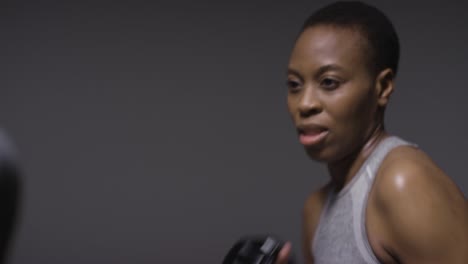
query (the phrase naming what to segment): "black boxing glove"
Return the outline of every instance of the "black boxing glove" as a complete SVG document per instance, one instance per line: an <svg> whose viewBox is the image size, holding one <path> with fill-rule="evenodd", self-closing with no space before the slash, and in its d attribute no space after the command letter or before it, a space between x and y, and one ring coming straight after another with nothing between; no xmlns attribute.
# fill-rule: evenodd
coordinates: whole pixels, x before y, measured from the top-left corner
<svg viewBox="0 0 468 264"><path fill-rule="evenodd" d="M237 242L233 246L225 257L223 263L224 264L274 264L277 258L278 254L284 245L284 242L272 236L258 236L254 237L246 237L241 239ZM291 259L289 263L293 263Z"/></svg>

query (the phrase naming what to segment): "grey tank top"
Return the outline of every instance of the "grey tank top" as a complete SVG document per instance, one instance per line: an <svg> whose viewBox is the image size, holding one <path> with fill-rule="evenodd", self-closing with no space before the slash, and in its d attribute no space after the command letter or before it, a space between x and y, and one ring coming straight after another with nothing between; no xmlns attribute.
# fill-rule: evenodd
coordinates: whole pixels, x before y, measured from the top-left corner
<svg viewBox="0 0 468 264"><path fill-rule="evenodd" d="M381 141L373 151L350 182L342 189L337 194L332 187L327 197L326 202L322 210L319 222L312 243L312 250L315 264L378 264L380 263L372 250L368 240L365 225L365 214L368 195L371 189L374 178L384 158L393 148L404 145L417 146L394 136L390 136Z"/></svg>

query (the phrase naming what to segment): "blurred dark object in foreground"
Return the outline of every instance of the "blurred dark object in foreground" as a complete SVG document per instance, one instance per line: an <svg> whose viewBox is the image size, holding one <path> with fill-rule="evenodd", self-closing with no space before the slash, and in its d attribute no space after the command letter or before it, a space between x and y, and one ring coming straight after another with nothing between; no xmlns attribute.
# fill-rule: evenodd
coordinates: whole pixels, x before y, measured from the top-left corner
<svg viewBox="0 0 468 264"><path fill-rule="evenodd" d="M234 245L228 252L223 261L223 264L275 264L278 254L284 245L285 243L281 240L273 236L267 235L258 235L256 236L247 236L237 241ZM293 264L295 263L294 259L291 255L287 264Z"/></svg>
<svg viewBox="0 0 468 264"><path fill-rule="evenodd" d="M17 221L21 184L20 183L20 170L16 161L16 156L11 143L4 134L2 130L0 130L0 264L6 263L7 260L12 238L16 227Z"/></svg>

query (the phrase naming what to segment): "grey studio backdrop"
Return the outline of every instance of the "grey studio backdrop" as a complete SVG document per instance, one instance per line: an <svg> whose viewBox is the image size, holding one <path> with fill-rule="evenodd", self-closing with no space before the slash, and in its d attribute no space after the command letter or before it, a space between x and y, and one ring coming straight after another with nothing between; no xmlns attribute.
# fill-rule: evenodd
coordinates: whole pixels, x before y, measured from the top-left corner
<svg viewBox="0 0 468 264"><path fill-rule="evenodd" d="M11 264L32 263L220 263L229 248L241 235L271 233L293 242L296 256L300 256L301 211L304 198L328 179L324 166L309 160L298 142L286 109L285 68L293 41L304 19L326 1L186 1L48 1L1 1L0 82L0 124L14 140L19 151L24 174L21 214L11 252ZM468 35L467 5L456 1L412 2L374 1L375 5L385 11L394 22L401 39L402 55L396 90L387 113L387 127L389 131L417 143L450 175L466 195L468 191L467 155Z"/></svg>

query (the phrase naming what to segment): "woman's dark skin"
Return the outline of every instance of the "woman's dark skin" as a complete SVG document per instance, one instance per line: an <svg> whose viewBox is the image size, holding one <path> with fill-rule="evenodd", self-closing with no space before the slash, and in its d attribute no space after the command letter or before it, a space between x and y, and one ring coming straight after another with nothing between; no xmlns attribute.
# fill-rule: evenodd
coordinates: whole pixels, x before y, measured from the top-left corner
<svg viewBox="0 0 468 264"><path fill-rule="evenodd" d="M394 88L394 72L389 68L378 71L374 70L368 56L369 49L367 41L358 29L326 25L318 25L305 29L295 43L288 66L288 109L306 151L311 158L326 164L331 178L330 183L310 195L304 204L303 225L303 248L306 264L313 263L313 253L311 249L311 243L327 192L332 185L337 191L347 185L379 142L389 135L384 128L384 112ZM370 244L374 253L381 263L468 263L468 206L462 193L448 176L422 151L414 147L402 146L394 149L386 156L379 169L370 193L366 211L366 227ZM292 246L288 242L280 253L277 264L285 263Z"/></svg>

